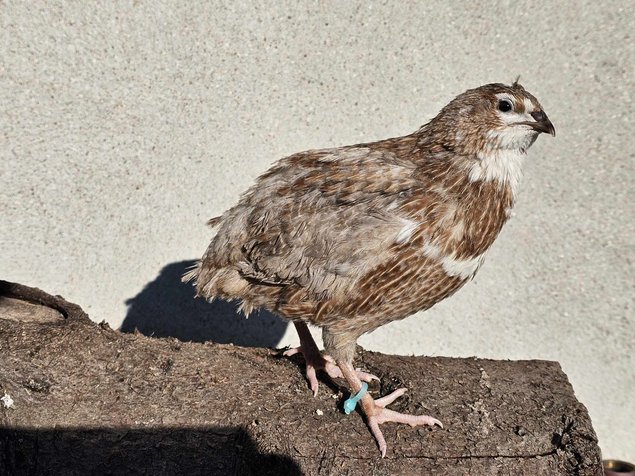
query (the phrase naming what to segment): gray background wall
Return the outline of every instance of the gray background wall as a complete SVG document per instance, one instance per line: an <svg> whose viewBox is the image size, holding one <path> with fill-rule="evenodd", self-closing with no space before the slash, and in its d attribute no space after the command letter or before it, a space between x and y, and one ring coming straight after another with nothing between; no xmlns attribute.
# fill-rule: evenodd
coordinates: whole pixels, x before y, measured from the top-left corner
<svg viewBox="0 0 635 476"><path fill-rule="evenodd" d="M230 207L245 188L277 158L305 149L336 146L409 133L434 116L443 105L463 90L488 82L508 82L520 74L527 89L539 98L556 127L558 138L541 137L530 151L516 215L498 239L477 279L453 298L422 315L389 325L360 340L368 348L394 353L560 360L578 395L589 408L606 457L635 460L633 343L635 339L633 308L634 209L633 70L633 2L469 2L407 2L249 3L203 4L199 2L4 2L0 3L0 117L2 278L37 286L81 304L97 320L158 335L252 345L281 346L297 342L292 327L266 313L244 321L230 304L196 302L178 278L190 261L201 256L212 234L203 222Z"/></svg>

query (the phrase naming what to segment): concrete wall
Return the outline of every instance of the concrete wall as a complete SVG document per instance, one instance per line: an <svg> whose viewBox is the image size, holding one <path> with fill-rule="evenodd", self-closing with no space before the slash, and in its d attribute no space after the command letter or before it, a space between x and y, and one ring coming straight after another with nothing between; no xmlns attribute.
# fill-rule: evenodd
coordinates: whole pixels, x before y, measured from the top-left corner
<svg viewBox="0 0 635 476"><path fill-rule="evenodd" d="M539 98L557 129L558 138L540 137L530 152L522 191L513 221L506 227L477 278L457 295L428 312L385 327L360 340L367 348L397 353L558 360L569 375L580 399L589 407L605 456L635 460L633 268L634 246L633 31L632 2L471 2L467 9L462 2L330 2L319 6L291 2L212 4L138 1L114 2L0 2L0 206L2 210L0 277L59 293L80 304L96 319L161 335L253 345L283 345L297 342L292 327L268 314L241 319L231 305L198 303L177 279L189 262L202 254L212 234L203 223L232 205L252 180L278 158L305 149L336 146L406 134L423 124L457 93L487 82L508 82L520 74L525 87Z"/></svg>

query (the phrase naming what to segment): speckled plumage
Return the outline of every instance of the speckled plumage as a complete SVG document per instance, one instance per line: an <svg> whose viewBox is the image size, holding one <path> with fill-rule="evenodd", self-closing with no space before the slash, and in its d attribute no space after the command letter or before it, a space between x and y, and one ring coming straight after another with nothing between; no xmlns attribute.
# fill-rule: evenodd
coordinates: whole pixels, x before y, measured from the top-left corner
<svg viewBox="0 0 635 476"><path fill-rule="evenodd" d="M434 119L410 135L371 143L299 153L280 160L243 195L238 204L211 222L218 230L201 261L184 279L195 279L198 296L241 301L244 312L262 307L294 321L304 321L323 328L325 348L338 361L351 362L357 337L387 323L428 308L455 292L474 275L511 212L519 180L522 158L540 131L554 132L550 122L531 119L542 110L537 100L516 83L510 86L491 84L465 92L447 105ZM497 108L504 99L513 103L513 111L503 112Z"/></svg>

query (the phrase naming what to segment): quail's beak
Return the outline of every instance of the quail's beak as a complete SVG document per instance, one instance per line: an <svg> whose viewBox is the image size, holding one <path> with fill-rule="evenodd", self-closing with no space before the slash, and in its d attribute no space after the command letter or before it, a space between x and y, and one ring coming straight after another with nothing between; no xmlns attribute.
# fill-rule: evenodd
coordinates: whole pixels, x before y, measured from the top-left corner
<svg viewBox="0 0 635 476"><path fill-rule="evenodd" d="M529 122L528 124L535 130L539 132L548 133L555 137L555 129L553 125L544 112L540 110L532 112L531 115L535 120L537 122Z"/></svg>

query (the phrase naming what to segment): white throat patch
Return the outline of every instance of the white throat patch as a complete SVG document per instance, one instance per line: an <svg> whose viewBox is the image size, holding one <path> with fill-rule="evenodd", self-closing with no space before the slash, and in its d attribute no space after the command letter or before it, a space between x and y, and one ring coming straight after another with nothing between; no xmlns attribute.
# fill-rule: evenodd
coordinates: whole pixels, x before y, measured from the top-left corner
<svg viewBox="0 0 635 476"><path fill-rule="evenodd" d="M469 168L469 179L471 182L484 181L493 181L498 183L502 186L508 186L511 188L514 200L517 194L522 176L522 164L525 157L525 153L517 149L494 149L478 155L478 161Z"/></svg>
<svg viewBox="0 0 635 476"><path fill-rule="evenodd" d="M488 137L489 147L477 155L478 161L469 168L469 178L470 182L483 181L495 181L502 186L510 186L514 199L517 195L522 175L522 166L527 150L535 140L537 135L529 126L517 126L489 132Z"/></svg>

